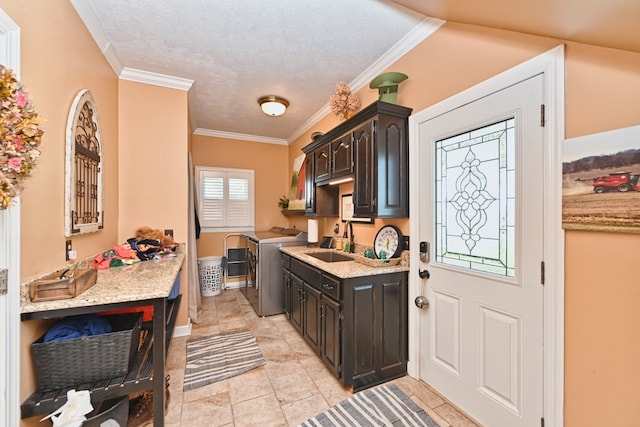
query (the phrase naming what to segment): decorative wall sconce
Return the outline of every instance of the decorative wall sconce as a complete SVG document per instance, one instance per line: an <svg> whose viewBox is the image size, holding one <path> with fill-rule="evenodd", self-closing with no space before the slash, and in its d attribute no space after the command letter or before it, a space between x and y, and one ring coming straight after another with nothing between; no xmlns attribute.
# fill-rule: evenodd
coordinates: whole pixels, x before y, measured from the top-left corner
<svg viewBox="0 0 640 427"><path fill-rule="evenodd" d="M262 111L266 114L273 117L283 115L289 105L289 103L286 99L272 95L268 95L270 96L265 96L258 99L258 102L261 107Z"/></svg>

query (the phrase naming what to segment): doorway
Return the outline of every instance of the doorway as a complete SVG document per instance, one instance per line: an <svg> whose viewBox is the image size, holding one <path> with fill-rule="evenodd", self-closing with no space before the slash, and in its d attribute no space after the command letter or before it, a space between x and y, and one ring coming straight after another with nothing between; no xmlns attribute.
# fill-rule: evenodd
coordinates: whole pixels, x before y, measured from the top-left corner
<svg viewBox="0 0 640 427"><path fill-rule="evenodd" d="M561 127L555 90L561 85L552 64L564 62L562 48L533 60L411 117L411 254L410 293L413 298L425 295L430 305L411 309L410 374L427 383L483 425L500 426L522 426L539 425L544 417L552 425L562 425L562 379L555 376L562 363L562 344L556 340L562 331L549 328L546 315L564 318L558 302L562 300L561 258L552 254L561 253L561 225L553 217L560 208L560 196L554 188L552 173L560 163ZM545 110L554 110L552 127L545 121ZM553 282L555 291L547 291L545 282Z"/></svg>

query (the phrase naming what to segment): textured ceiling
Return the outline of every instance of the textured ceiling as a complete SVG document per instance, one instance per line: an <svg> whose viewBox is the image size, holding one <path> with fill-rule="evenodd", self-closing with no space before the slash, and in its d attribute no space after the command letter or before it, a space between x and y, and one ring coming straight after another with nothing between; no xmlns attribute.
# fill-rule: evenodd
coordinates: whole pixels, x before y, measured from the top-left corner
<svg viewBox="0 0 640 427"><path fill-rule="evenodd" d="M302 129L305 123L324 108L338 81L353 82L409 34L420 30L424 16L392 3L372 0L280 0L267 2L260 0L173 1L167 0L71 0L74 5L112 64L118 61L121 68L145 71L194 80L190 95L192 125L201 132L216 131L281 139L284 143ZM273 118L262 113L257 103L259 97L272 94L286 98L291 104L284 116ZM366 84L389 65L382 62L381 69L374 69L359 86Z"/></svg>
<svg viewBox="0 0 640 427"><path fill-rule="evenodd" d="M283 144L293 140L329 111L327 103L337 81L347 81L354 91L368 85L369 81L385 70L402 55L434 31L444 20L512 30L602 46L640 52L640 0L442 0L274 0L191 0L179 2L172 0L70 0L119 77L188 88L193 129L198 133L232 137ZM288 99L291 105L284 116L274 118L262 114L257 103L258 97L274 94Z"/></svg>

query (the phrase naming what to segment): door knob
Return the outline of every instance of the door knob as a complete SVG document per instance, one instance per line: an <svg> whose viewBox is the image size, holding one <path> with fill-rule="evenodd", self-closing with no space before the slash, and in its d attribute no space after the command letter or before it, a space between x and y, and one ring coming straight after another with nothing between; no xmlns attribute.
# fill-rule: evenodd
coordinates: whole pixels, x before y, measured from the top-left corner
<svg viewBox="0 0 640 427"><path fill-rule="evenodd" d="M419 276L421 279L430 278L430 274L428 270L420 270L419 268Z"/></svg>
<svg viewBox="0 0 640 427"><path fill-rule="evenodd" d="M416 297L414 302L416 306L420 309L429 307L429 303L426 297L424 296L419 296L417 297Z"/></svg>

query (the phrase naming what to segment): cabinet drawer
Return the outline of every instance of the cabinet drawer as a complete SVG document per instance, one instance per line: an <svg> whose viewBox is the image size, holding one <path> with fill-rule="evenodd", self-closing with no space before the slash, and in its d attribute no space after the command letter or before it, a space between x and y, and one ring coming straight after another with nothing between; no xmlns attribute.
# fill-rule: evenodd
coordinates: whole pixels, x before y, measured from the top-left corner
<svg viewBox="0 0 640 427"><path fill-rule="evenodd" d="M288 270L290 270L290 264L291 258L289 255L285 254L281 254L282 260L282 267Z"/></svg>
<svg viewBox="0 0 640 427"><path fill-rule="evenodd" d="M321 291L335 300L339 302L340 296L340 285L341 281L338 279L328 275L324 274L323 273L321 283Z"/></svg>
<svg viewBox="0 0 640 427"><path fill-rule="evenodd" d="M291 272L296 275L300 278L305 282L317 289L320 290L321 284L321 271L317 269L312 267L305 263L300 261L295 258L291 258L290 269Z"/></svg>

